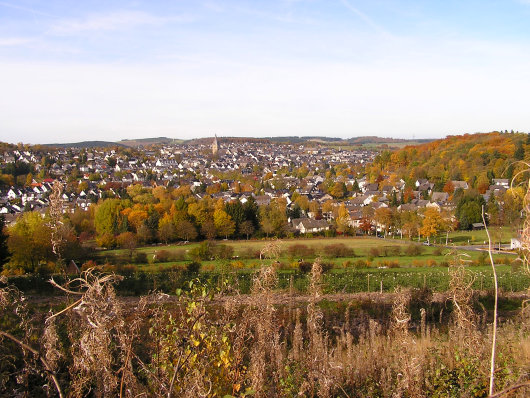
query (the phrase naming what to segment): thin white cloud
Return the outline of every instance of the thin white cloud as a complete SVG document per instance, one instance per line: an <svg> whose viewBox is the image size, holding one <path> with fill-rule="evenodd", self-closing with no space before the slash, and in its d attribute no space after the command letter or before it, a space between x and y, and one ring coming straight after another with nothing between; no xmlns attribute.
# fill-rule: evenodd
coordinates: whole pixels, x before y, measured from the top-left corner
<svg viewBox="0 0 530 398"><path fill-rule="evenodd" d="M381 26L374 21L374 20L364 13L357 8L352 5L349 1L345 0L340 0L341 3L349 10L355 14L359 17L367 24L371 27L379 32L384 34L389 35L389 32Z"/></svg>
<svg viewBox="0 0 530 398"><path fill-rule="evenodd" d="M30 13L36 15L51 17L53 17L53 15L31 8L18 5L6 2L0 1L0 6Z"/></svg>
<svg viewBox="0 0 530 398"><path fill-rule="evenodd" d="M50 30L50 33L58 35L65 35L76 34L85 32L100 31L108 31L125 30L144 25L157 25L175 22L186 22L192 19L187 16L173 16L165 17L153 15L145 12L135 11L119 11L111 13L92 15L82 19L69 19L60 21L54 24Z"/></svg>
<svg viewBox="0 0 530 398"><path fill-rule="evenodd" d="M31 38L17 37L0 37L0 47L13 47L23 45L30 43L34 41L35 40Z"/></svg>

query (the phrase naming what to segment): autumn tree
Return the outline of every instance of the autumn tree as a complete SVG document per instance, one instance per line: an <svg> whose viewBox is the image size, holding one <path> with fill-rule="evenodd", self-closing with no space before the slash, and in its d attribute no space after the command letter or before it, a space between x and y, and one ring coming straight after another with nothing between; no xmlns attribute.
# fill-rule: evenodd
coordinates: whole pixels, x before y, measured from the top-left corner
<svg viewBox="0 0 530 398"><path fill-rule="evenodd" d="M140 225L137 230L136 233L139 243L144 244L151 242L154 238L155 233L153 229L148 226L147 226L145 222L144 224Z"/></svg>
<svg viewBox="0 0 530 398"><path fill-rule="evenodd" d="M342 203L339 207L336 219L335 218L337 232L343 234L348 232L350 228L350 216L348 211L344 204Z"/></svg>
<svg viewBox="0 0 530 398"><path fill-rule="evenodd" d="M344 197L347 191L344 182L336 182L333 186L330 191L330 195L337 199L340 199Z"/></svg>
<svg viewBox="0 0 530 398"><path fill-rule="evenodd" d="M134 252L138 245L137 236L133 233L128 231L122 233L117 236L116 240L119 247L127 251L130 259L132 257L134 253Z"/></svg>
<svg viewBox="0 0 530 398"><path fill-rule="evenodd" d="M242 234L246 235L246 239L248 240L250 235L252 235L253 234L255 229L253 224L252 221L248 220L246 220L241 223L239 227L239 232Z"/></svg>
<svg viewBox="0 0 530 398"><path fill-rule="evenodd" d="M430 238L439 234L443 230L444 226L444 221L438 209L434 208L427 208L424 213L424 216L420 230L420 234L426 237L428 242L430 242Z"/></svg>
<svg viewBox="0 0 530 398"><path fill-rule="evenodd" d="M216 229L219 236L224 236L226 240L227 238L235 232L235 223L227 212L220 208L217 208L214 213L214 224Z"/></svg>
<svg viewBox="0 0 530 398"><path fill-rule="evenodd" d="M307 196L305 195L300 195L294 201L303 211L307 212L309 208L309 200Z"/></svg>
<svg viewBox="0 0 530 398"><path fill-rule="evenodd" d="M364 232L366 234L370 234L373 228L373 225L371 219L367 217L362 217L360 221L360 227L359 225L360 230Z"/></svg>
<svg viewBox="0 0 530 398"><path fill-rule="evenodd" d="M389 232L392 226L393 222L393 213L391 209L387 207L380 207L375 210L374 215L374 221L380 226L383 231L385 237Z"/></svg>
<svg viewBox="0 0 530 398"><path fill-rule="evenodd" d="M322 212L327 215L329 216L333 211L334 206L335 202L331 200L326 200L322 205Z"/></svg>
<svg viewBox="0 0 530 398"><path fill-rule="evenodd" d="M159 224L158 228L157 233L159 240L167 244L169 242L174 240L176 236L176 231L175 226L172 220L170 215L167 214L159 220Z"/></svg>
<svg viewBox="0 0 530 398"><path fill-rule="evenodd" d="M186 220L183 220L176 224L175 229L176 236L180 239L188 241L196 239L197 235L197 231L194 225L190 222Z"/></svg>
<svg viewBox="0 0 530 398"><path fill-rule="evenodd" d="M214 239L217 235L217 230L213 221L214 220L206 220L201 226L201 233L206 239L210 240Z"/></svg>
<svg viewBox="0 0 530 398"><path fill-rule="evenodd" d="M419 230L421 226L421 221L420 217L417 212L413 211L403 211L400 216L401 220L401 235L406 235L410 239L419 234Z"/></svg>
<svg viewBox="0 0 530 398"><path fill-rule="evenodd" d="M122 213L127 216L128 225L133 229L131 230L137 231L137 230L141 224L142 225L144 222L148 217L148 213L146 210L139 208L135 206L135 208L131 209L129 208L124 210L131 210L126 212L122 211Z"/></svg>

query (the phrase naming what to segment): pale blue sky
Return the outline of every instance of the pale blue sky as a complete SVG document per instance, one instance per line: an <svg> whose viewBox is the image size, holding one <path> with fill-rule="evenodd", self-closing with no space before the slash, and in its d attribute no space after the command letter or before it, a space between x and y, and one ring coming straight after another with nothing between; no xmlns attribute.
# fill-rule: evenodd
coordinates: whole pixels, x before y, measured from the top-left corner
<svg viewBox="0 0 530 398"><path fill-rule="evenodd" d="M232 136L320 135L348 138L363 135L411 138L427 138L500 129L530 131L530 0L430 1L353 0L111 1L0 0L0 141L44 143L99 139L106 140L160 136L187 138L217 135Z"/></svg>

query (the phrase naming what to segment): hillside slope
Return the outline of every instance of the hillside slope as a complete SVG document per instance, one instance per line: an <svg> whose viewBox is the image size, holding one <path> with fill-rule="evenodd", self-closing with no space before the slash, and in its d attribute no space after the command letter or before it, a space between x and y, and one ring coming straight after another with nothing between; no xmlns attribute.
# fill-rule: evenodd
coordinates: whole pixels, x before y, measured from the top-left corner
<svg viewBox="0 0 530 398"><path fill-rule="evenodd" d="M485 186L490 184L493 178L511 178L527 167L522 161L530 162L530 135L522 133L507 133L493 132L478 134L467 134L459 136L448 136L447 138L415 146L408 146L394 152L383 151L366 170L372 179L377 179L378 175L391 174L398 178L402 178L410 183L420 178L426 178L435 183L439 191L448 180L464 180L474 188L483 190Z"/></svg>

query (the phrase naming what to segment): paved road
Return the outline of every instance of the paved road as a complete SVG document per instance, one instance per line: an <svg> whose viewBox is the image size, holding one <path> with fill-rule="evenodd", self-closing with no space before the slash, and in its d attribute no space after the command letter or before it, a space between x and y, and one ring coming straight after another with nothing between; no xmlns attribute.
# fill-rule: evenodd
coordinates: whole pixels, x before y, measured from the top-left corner
<svg viewBox="0 0 530 398"><path fill-rule="evenodd" d="M488 250L488 245L469 245L465 246L443 246L449 249L465 250L474 251L481 251ZM501 245L501 252L499 253L506 254L517 255L517 253L511 251L507 251L511 248L509 244L503 244L505 245ZM499 252L497 249L498 249L498 244L494 249L494 253Z"/></svg>

